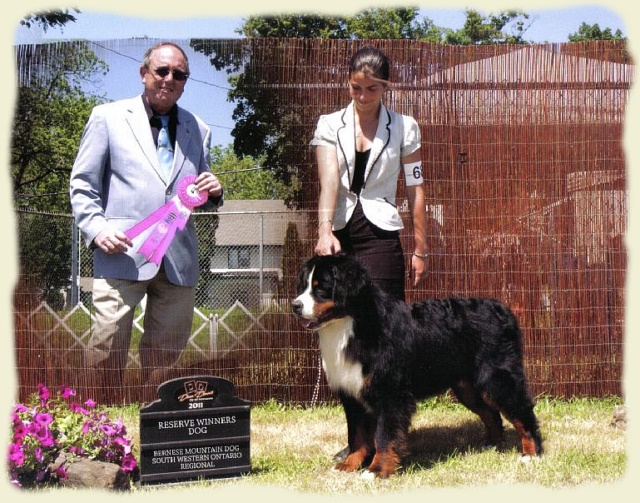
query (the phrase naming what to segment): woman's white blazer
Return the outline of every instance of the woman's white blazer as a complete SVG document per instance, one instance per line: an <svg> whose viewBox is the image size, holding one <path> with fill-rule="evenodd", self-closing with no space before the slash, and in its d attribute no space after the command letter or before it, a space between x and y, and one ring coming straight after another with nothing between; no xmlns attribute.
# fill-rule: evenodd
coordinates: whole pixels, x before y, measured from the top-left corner
<svg viewBox="0 0 640 503"><path fill-rule="evenodd" d="M396 113L382 105L375 137L373 141L364 176L364 183L359 196L365 216L370 221L383 230L398 230L403 228L403 223L396 205L396 197L398 178L401 168L401 159L420 148L421 135L419 127L414 118ZM343 228L351 217L359 197L349 190L355 170L355 122L353 102L345 108L333 113L320 116L310 146L331 146L336 148L341 181L333 221L333 229L338 230Z"/></svg>

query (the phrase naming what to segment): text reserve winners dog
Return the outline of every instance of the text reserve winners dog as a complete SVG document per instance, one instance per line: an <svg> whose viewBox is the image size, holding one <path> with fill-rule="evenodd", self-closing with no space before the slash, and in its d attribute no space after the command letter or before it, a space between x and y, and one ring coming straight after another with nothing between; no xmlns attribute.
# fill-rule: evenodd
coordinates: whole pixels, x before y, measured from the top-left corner
<svg viewBox="0 0 640 503"><path fill-rule="evenodd" d="M416 409L416 401L452 389L459 401L479 416L486 427L488 444L495 445L501 441L503 434L502 414L510 421L521 438L523 456L534 456L543 453L538 423L524 373L520 331L517 320L507 307L495 300L475 298L448 298L407 304L389 296L371 282L363 266L353 257L341 254L330 256L314 256L304 264L298 279L298 296L293 303L293 311L304 327L318 333L323 365L329 386L338 394L346 414L349 456L335 468L346 471L354 471L366 466L366 474L385 478L394 472L408 452L408 433L412 417Z"/></svg>

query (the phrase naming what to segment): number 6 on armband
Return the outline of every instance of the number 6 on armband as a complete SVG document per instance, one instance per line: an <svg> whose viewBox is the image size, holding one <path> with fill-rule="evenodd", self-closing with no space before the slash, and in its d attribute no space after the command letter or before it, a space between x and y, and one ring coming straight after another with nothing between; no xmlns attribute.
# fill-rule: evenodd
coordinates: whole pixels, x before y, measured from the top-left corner
<svg viewBox="0 0 640 503"><path fill-rule="evenodd" d="M411 163L403 164L403 166L405 177L405 181L407 186L418 185L422 184L423 180L422 167L421 161Z"/></svg>

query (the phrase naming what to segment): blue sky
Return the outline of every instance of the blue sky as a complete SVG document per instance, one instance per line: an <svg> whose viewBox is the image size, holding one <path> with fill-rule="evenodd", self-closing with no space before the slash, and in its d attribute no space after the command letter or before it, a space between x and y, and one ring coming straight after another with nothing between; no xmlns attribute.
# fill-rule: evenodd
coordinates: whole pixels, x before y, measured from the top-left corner
<svg viewBox="0 0 640 503"><path fill-rule="evenodd" d="M242 25L243 17L254 12L249 10L245 14L231 15L223 13L219 14L191 15L169 19L164 19L120 11L99 11L81 7L76 23L71 23L61 29L51 29L44 33L38 28L27 29L16 24L13 43L18 44L65 39L86 39L94 41L147 37L151 38L186 39L194 37L211 38L234 38L239 36L234 31ZM227 88L226 76L223 72L216 74L200 54L189 53L193 77L190 81L181 100L181 105L197 113L211 126L213 144L228 145L232 140L230 133L233 126L231 115L234 105L226 100ZM601 28L620 29L627 34L623 18L618 11L601 5L587 6L580 4L560 9L535 10L522 7L531 17L532 23L524 38L538 42L566 42L568 34L576 32L583 21L589 24L598 23ZM111 72L94 92L106 93L109 99L118 99L133 96L142 90L137 74L142 51L141 46L123 44L119 45L118 52L98 53L110 66ZM456 29L461 27L465 19L464 6L449 9L435 8L422 8L422 15L431 19L438 26ZM474 1L469 1L469 6L485 13L490 12L485 8L473 7Z"/></svg>
<svg viewBox="0 0 640 503"><path fill-rule="evenodd" d="M189 38L193 37L212 38L228 38L237 37L235 30L240 27L244 16L212 15L167 19L111 13L86 9L77 15L77 22L69 24L62 29L49 30L46 34L36 29L17 28L14 39L16 43L27 43L47 39L67 39L80 38L98 40L147 36L153 38ZM526 38L538 42L556 42L565 41L569 33L575 32L583 21L591 24L598 23L601 28L608 27L626 32L621 13L603 4L590 6L587 4L557 9L533 10L524 8L534 21L526 34ZM436 25L456 29L461 27L465 19L464 7L451 9L427 8L421 9L421 14L433 20ZM482 12L488 12L484 9L475 7Z"/></svg>

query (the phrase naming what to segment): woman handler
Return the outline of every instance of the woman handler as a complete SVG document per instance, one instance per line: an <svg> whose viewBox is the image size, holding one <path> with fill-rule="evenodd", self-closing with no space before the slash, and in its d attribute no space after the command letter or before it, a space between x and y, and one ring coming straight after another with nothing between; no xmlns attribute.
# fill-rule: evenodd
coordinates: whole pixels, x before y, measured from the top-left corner
<svg viewBox="0 0 640 503"><path fill-rule="evenodd" d="M315 250L318 255L334 254L342 251L356 255L366 266L374 282L391 294L404 300L404 258L399 232L404 226L395 203L398 177L401 172L404 177L414 230L414 248L408 273L415 287L426 274L426 258L425 239L426 217L420 151L420 130L414 118L390 111L381 101L389 86L390 62L383 52L373 47L364 47L355 53L349 62L348 85L352 101L346 108L320 117L311 144L315 149L320 185L318 209L319 235Z"/></svg>

